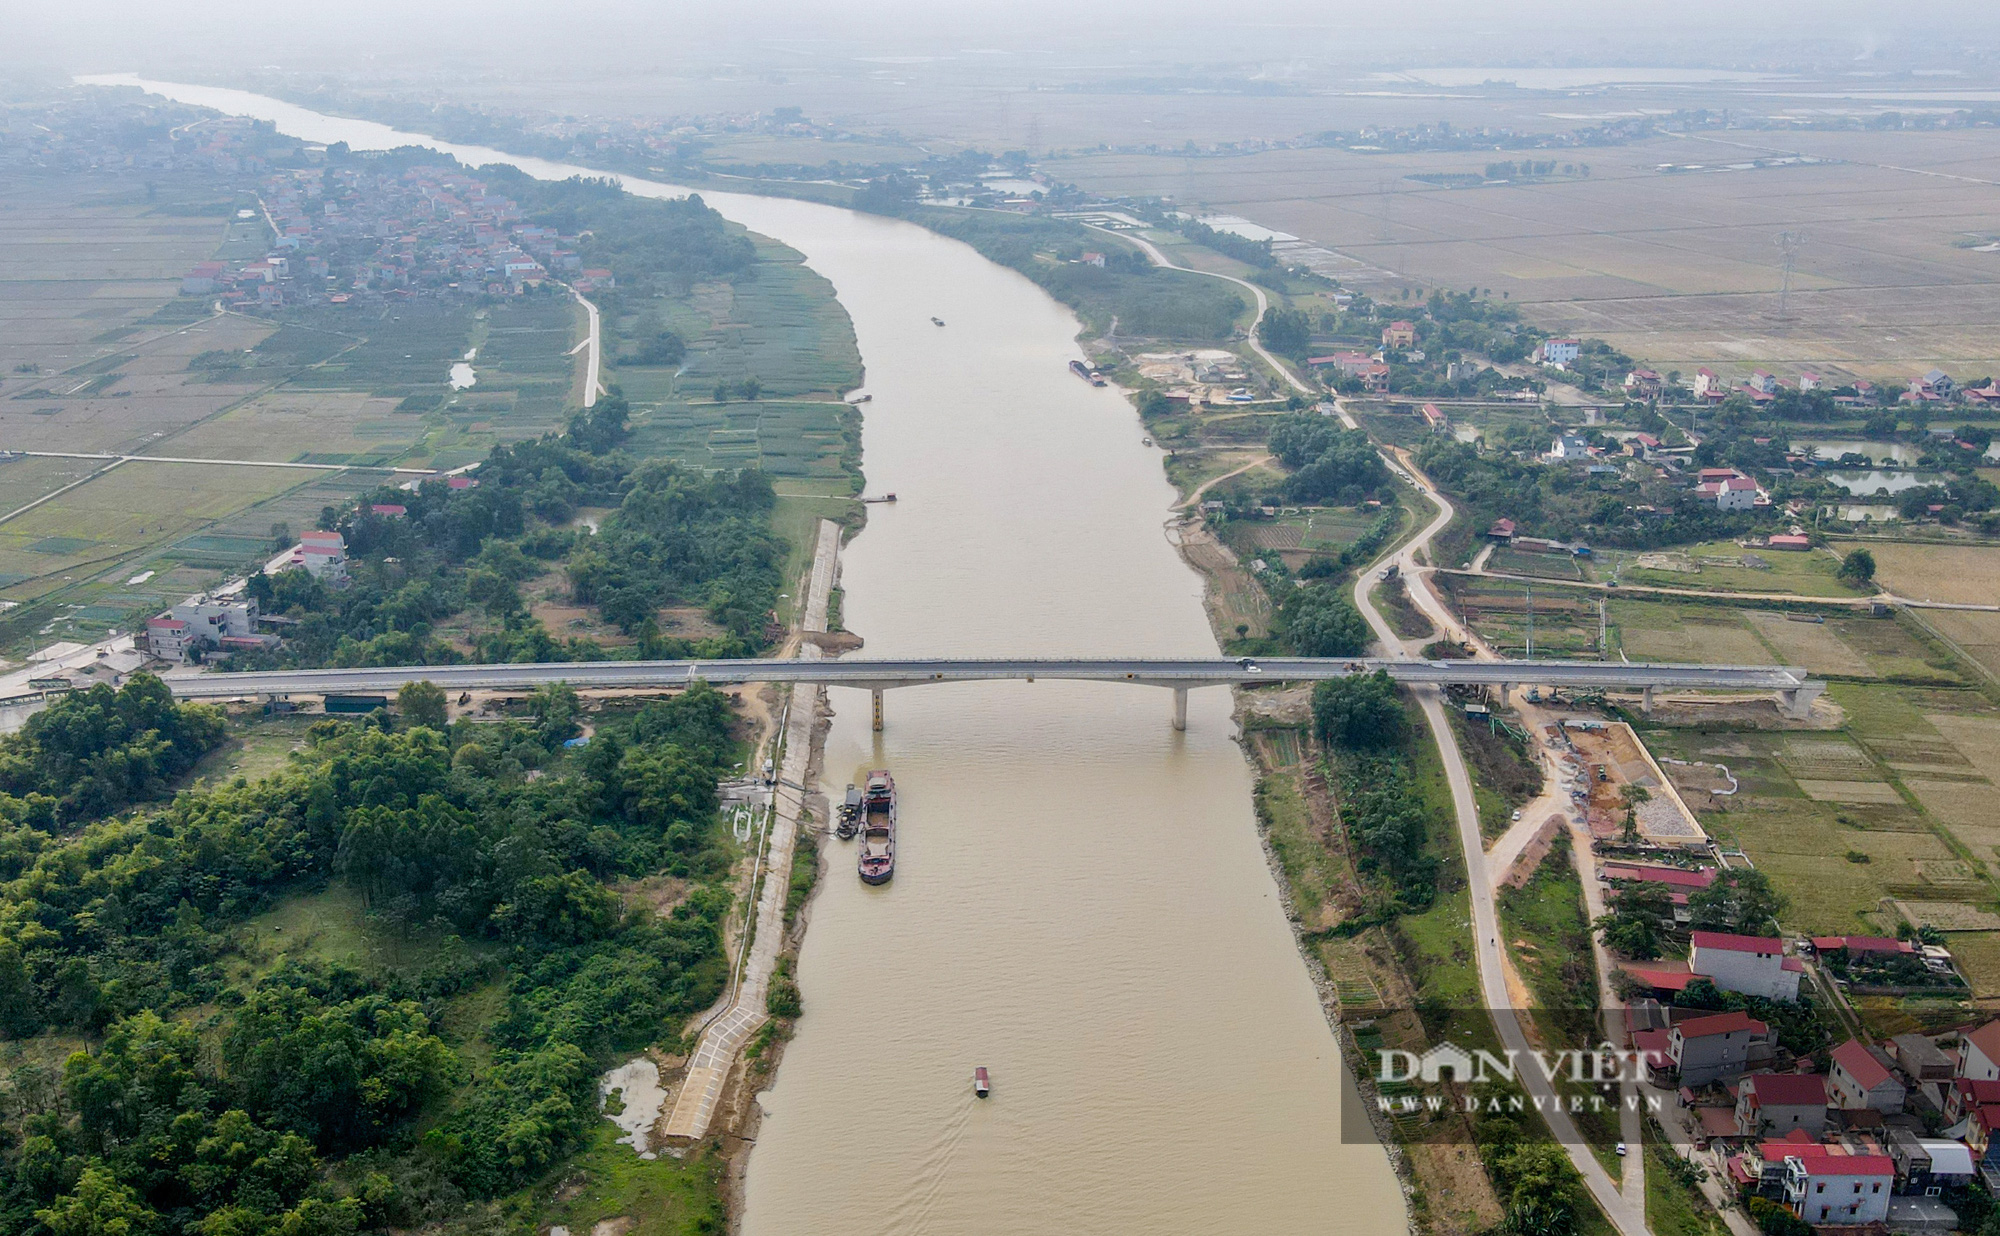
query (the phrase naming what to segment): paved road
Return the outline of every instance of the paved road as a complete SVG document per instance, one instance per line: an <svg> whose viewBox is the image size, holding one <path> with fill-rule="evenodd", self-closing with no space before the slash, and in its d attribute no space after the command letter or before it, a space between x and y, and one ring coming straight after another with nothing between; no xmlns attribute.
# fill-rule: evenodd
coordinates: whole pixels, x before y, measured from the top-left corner
<svg viewBox="0 0 2000 1236"><path fill-rule="evenodd" d="M1508 989L1506 960L1498 941L1498 916L1470 774L1445 712L1441 690L1435 684L1412 687L1444 764L1460 838L1472 911L1471 929L1482 994L1504 1047L1516 1049L1524 1060L1531 1047ZM1519 1074L1532 1099L1543 1104L1550 1131L1562 1145L1596 1202L1623 1236L1647 1236L1642 1153L1627 1157L1623 1194L1583 1140L1573 1121L1560 1108L1554 1089L1529 1066ZM1356 581L1353 598L1385 650L1408 657L1407 647L1368 596L1382 568L1394 561L1407 579L1417 571L1416 554L1454 517L1451 503L1405 460L1411 481L1438 509L1438 515L1409 542L1385 555ZM1445 634L1455 631L1458 625L1427 588L1413 587L1409 594Z"/></svg>
<svg viewBox="0 0 2000 1236"><path fill-rule="evenodd" d="M598 307L571 286L569 290L587 314L587 332L585 340L573 351L588 347L588 358L582 400L584 408L592 408L600 392L601 339L600 314Z"/></svg>
<svg viewBox="0 0 2000 1236"><path fill-rule="evenodd" d="M1287 681L1313 681L1385 670L1401 682L1423 686L1529 684L1579 689L1660 687L1815 692L1804 670L1784 667L1564 661L1422 661L1403 658L1274 658L1249 661L1222 659L922 659L809 661L777 659L445 665L225 673L177 672L164 679L180 698L229 698L265 695L392 692L409 681L428 680L446 689L529 689L557 681L585 688L674 687L702 679L712 683L803 682L881 690L953 682L1051 679L1126 683L1180 689ZM1365 587L1373 572L1356 586L1366 614Z"/></svg>
<svg viewBox="0 0 2000 1236"><path fill-rule="evenodd" d="M329 464L266 460L163 456L144 454L122 454L18 450L6 453L10 455L127 462L150 462L323 471L348 471L405 473L437 476L436 470L427 468Z"/></svg>

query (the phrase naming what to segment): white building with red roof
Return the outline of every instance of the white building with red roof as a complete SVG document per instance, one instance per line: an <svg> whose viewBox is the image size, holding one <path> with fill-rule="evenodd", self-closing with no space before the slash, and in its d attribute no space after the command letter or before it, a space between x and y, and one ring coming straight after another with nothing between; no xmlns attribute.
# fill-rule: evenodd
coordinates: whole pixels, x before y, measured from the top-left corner
<svg viewBox="0 0 2000 1236"><path fill-rule="evenodd" d="M1710 979L1719 990L1765 998L1789 1001L1796 1000L1804 964L1784 955L1782 941L1773 937L1755 937L1707 931L1691 932L1690 971Z"/></svg>
<svg viewBox="0 0 2000 1236"><path fill-rule="evenodd" d="M1785 1165L1784 1202L1802 1219L1815 1226L1861 1226L1886 1220L1894 1179L1894 1161L1886 1154L1857 1153L1844 1146L1797 1143L1768 1144Z"/></svg>
<svg viewBox="0 0 2000 1236"><path fill-rule="evenodd" d="M1991 1021L1964 1035L1961 1046L1957 1076L1977 1081L2000 1081L2000 1021Z"/></svg>

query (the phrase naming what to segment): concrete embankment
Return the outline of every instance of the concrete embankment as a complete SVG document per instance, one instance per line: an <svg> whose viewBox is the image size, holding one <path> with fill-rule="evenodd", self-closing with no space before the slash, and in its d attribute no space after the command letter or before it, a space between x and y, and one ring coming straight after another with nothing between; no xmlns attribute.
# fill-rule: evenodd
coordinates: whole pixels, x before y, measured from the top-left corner
<svg viewBox="0 0 2000 1236"><path fill-rule="evenodd" d="M811 791L808 776L822 689L816 685L794 684L782 718L782 753L771 815L760 858L761 887L756 904L753 939L727 1006L703 1031L664 1131L668 1138L699 1139L708 1132L738 1056L750 1036L767 1020L766 1004L769 983L783 944L783 917L793 853L804 808ZM809 634L825 634L840 540L840 525L821 520L802 630ZM808 660L822 655L816 644L803 642L799 654Z"/></svg>

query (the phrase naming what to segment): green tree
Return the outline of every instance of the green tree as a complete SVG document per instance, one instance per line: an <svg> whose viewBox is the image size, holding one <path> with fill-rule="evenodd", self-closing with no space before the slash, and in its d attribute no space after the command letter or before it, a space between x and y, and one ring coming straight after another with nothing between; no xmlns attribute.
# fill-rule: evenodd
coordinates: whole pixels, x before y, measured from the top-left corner
<svg viewBox="0 0 2000 1236"><path fill-rule="evenodd" d="M1865 548L1857 548L1847 553L1842 559L1837 575L1841 580L1861 585L1872 584L1876 571L1876 562L1871 552Z"/></svg>
<svg viewBox="0 0 2000 1236"><path fill-rule="evenodd" d="M1325 680L1315 687L1312 700L1315 727L1323 741L1358 750L1389 748L1399 745L1405 730L1405 715L1393 679L1383 670L1377 670L1373 674Z"/></svg>
<svg viewBox="0 0 2000 1236"><path fill-rule="evenodd" d="M1658 956L1663 935L1663 925L1672 921L1673 908L1671 894L1664 885L1638 884L1620 887L1605 914L1599 916L1593 924L1608 947L1630 959L1646 959Z"/></svg>
<svg viewBox="0 0 2000 1236"><path fill-rule="evenodd" d="M1285 637L1293 649L1302 655L1314 657L1336 657L1361 655L1373 636L1366 622L1340 588L1321 582L1302 588L1294 588L1281 609Z"/></svg>
<svg viewBox="0 0 2000 1236"><path fill-rule="evenodd" d="M445 691L430 680L418 680L405 683L398 691L398 708L407 726L422 726L443 732L447 723L447 707Z"/></svg>
<svg viewBox="0 0 2000 1236"><path fill-rule="evenodd" d="M1786 908L1786 899L1773 888L1764 873L1753 868L1733 868L1720 873L1710 885L1691 894L1688 900L1692 927L1697 929L1763 936L1776 929L1776 921Z"/></svg>
<svg viewBox="0 0 2000 1236"><path fill-rule="evenodd" d="M747 377L738 385L744 400L755 402L759 397L762 389L760 380L753 375Z"/></svg>
<svg viewBox="0 0 2000 1236"><path fill-rule="evenodd" d="M1305 312L1293 309L1276 308L1268 311L1259 323L1258 330L1260 341L1271 351L1287 357L1302 358L1309 351L1312 331L1311 320Z"/></svg>
<svg viewBox="0 0 2000 1236"><path fill-rule="evenodd" d="M629 435L628 421L630 409L629 403L618 388L613 387L589 408L575 413L568 425L568 438L574 446L593 455L605 454L613 449Z"/></svg>
<svg viewBox="0 0 2000 1236"><path fill-rule="evenodd" d="M58 1197L50 1207L35 1212L35 1217L55 1236L145 1236L161 1229L160 1216L144 1205L136 1191L119 1181L107 1167L95 1163L85 1168L73 1192Z"/></svg>

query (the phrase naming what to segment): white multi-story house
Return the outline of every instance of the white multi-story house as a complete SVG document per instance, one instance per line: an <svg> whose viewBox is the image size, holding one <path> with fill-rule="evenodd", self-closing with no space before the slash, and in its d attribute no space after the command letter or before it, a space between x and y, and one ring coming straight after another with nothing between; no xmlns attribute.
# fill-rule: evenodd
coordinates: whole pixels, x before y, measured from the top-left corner
<svg viewBox="0 0 2000 1236"><path fill-rule="evenodd" d="M1696 930L1691 935L1690 969L1694 974L1706 977L1720 990L1772 999L1790 1001L1796 999L1803 965L1795 959L1784 956L1782 942L1776 938L1747 936Z"/></svg>
<svg viewBox="0 0 2000 1236"><path fill-rule="evenodd" d="M1548 339L1539 348L1541 364L1558 368L1565 368L1575 363L1580 355L1580 341L1575 339Z"/></svg>
<svg viewBox="0 0 2000 1236"><path fill-rule="evenodd" d="M1804 1221L1815 1226L1861 1226L1886 1220L1894 1177L1894 1162L1887 1154L1852 1154L1843 1146L1801 1144L1784 1149L1784 1192L1786 1204Z"/></svg>
<svg viewBox="0 0 2000 1236"><path fill-rule="evenodd" d="M154 656L173 662L185 662L193 650L267 647L278 643L275 637L257 633L258 605L254 599L228 600L198 594L149 620L147 626L148 651Z"/></svg>
<svg viewBox="0 0 2000 1236"><path fill-rule="evenodd" d="M1826 1079L1818 1074L1762 1073L1744 1077L1739 1084L1736 1123L1740 1134L1747 1137L1784 1136L1799 1128L1815 1139L1823 1133L1827 1119L1828 1100Z"/></svg>
<svg viewBox="0 0 2000 1236"><path fill-rule="evenodd" d="M1768 1025L1739 1010L1690 1019L1674 1024L1667 1034L1666 1057L1682 1086L1699 1087L1715 1081L1728 1081L1770 1060L1772 1039Z"/></svg>

